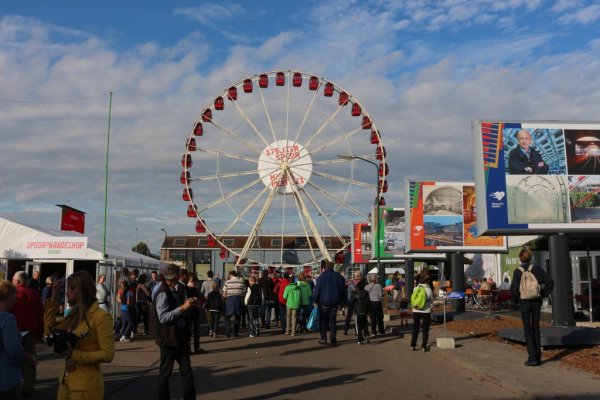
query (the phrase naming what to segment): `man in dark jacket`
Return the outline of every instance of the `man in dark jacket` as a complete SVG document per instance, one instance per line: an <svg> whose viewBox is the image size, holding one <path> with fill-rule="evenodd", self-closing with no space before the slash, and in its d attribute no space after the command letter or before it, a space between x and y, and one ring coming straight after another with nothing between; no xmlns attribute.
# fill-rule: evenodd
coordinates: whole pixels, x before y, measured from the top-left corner
<svg viewBox="0 0 600 400"><path fill-rule="evenodd" d="M365 281L361 279L356 284L350 296L348 307L353 309L353 310L356 315L356 322L358 338L357 343L362 344L368 343L368 323L367 318L370 308L370 301L369 294L365 289Z"/></svg>
<svg viewBox="0 0 600 400"><path fill-rule="evenodd" d="M193 374L190 359L190 339L189 318L186 318L186 314L191 311L195 304L196 299L188 298L184 303L176 293L176 287L179 280L180 269L177 265L169 264L164 272L164 283L158 290L155 303L158 320L158 330L156 342L160 348L160 365L158 383L158 399L163 400L170 400L169 385L169 379L172 373L174 362L178 362L183 385L183 400L191 400L196 398L196 393Z"/></svg>
<svg viewBox="0 0 600 400"><path fill-rule="evenodd" d="M514 304L518 303L522 319L528 354L528 359L525 363L526 366L539 366L541 363L541 349L540 318L542 299L550 294L554 286L554 282L550 276L539 266L531 264L531 255L530 251L526 249L522 249L519 254L519 259L521 263L521 267L514 270L511 286L511 294ZM541 286L540 297L532 299L521 299L520 286L523 273L521 269L530 271L534 275Z"/></svg>
<svg viewBox="0 0 600 400"><path fill-rule="evenodd" d="M519 145L509 152L509 171L511 175L548 174L549 166L544 161L540 153L531 147L531 135L527 129L522 129L517 132L516 137L518 141Z"/></svg>
<svg viewBox="0 0 600 400"><path fill-rule="evenodd" d="M341 275L333 270L333 262L327 260L324 272L322 272L317 281L314 293L314 302L318 305L320 314L320 344L327 344L327 329L330 328L330 341L333 346L337 345L336 332L337 334L336 318L338 305L343 301L346 295L345 280Z"/></svg>
<svg viewBox="0 0 600 400"><path fill-rule="evenodd" d="M271 311L274 307L274 303L277 299L275 298L274 289L275 285L273 281L268 275L268 270L264 269L261 273L261 276L258 282L260 288L262 293L261 305L259 309L259 317L261 321L262 327L266 329L270 329Z"/></svg>

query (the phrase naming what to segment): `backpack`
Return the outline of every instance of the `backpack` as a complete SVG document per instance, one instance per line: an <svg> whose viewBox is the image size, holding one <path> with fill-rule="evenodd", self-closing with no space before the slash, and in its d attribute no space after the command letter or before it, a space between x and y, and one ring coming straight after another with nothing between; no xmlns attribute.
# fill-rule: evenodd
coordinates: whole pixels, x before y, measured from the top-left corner
<svg viewBox="0 0 600 400"><path fill-rule="evenodd" d="M424 309L426 303L427 297L427 293L425 289L421 285L417 286L412 294L410 299L412 308L415 309L419 310Z"/></svg>
<svg viewBox="0 0 600 400"><path fill-rule="evenodd" d="M518 267L522 273L519 289L520 295L520 299L525 300L529 300L536 299L540 297L540 285L536 277L531 271L533 269L533 265L530 265L527 270L520 266Z"/></svg>

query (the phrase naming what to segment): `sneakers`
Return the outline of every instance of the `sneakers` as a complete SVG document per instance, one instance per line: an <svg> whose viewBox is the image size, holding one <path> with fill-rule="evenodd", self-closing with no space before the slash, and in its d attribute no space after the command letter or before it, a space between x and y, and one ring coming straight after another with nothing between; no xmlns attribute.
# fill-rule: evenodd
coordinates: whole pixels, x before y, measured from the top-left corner
<svg viewBox="0 0 600 400"><path fill-rule="evenodd" d="M209 337L212 337L213 335L212 329L210 332L209 330Z"/></svg>
<svg viewBox="0 0 600 400"><path fill-rule="evenodd" d="M131 339L128 338L124 336L123 335L120 339L120 342L131 342Z"/></svg>
<svg viewBox="0 0 600 400"><path fill-rule="evenodd" d="M254 338L256 336L254 334L250 334L249 336L250 338Z"/></svg>

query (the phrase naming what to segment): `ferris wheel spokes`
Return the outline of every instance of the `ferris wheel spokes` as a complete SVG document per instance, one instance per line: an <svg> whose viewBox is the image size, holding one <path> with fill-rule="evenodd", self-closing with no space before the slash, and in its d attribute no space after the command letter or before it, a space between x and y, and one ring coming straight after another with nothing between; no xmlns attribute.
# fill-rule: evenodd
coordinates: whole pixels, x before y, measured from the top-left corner
<svg viewBox="0 0 600 400"><path fill-rule="evenodd" d="M227 157L247 161L253 163L259 162L257 158L247 156L239 154L226 152L217 149L202 147L200 147L196 150L219 156ZM277 165L275 161L269 161L271 160L267 161L273 164Z"/></svg>
<svg viewBox="0 0 600 400"><path fill-rule="evenodd" d="M259 177L253 181L231 192L226 195L222 196L211 203L198 210L197 213L199 214L213 207L246 190L257 184L263 180Z"/></svg>
<svg viewBox="0 0 600 400"><path fill-rule="evenodd" d="M325 213L318 204L307 191L303 191L304 194L309 200L313 206L318 211L318 215L322 216L327 223L327 224L331 229L334 235L339 239L341 243L346 244L344 239L343 237L335 227L332 223L329 218L327 218L330 214Z"/></svg>
<svg viewBox="0 0 600 400"><path fill-rule="evenodd" d="M261 140L267 148L269 144L265 137L264 137L260 131L254 124L248 116L242 109L239 105L237 101L232 101L238 111L242 117L250 126L255 133Z"/></svg>
<svg viewBox="0 0 600 400"><path fill-rule="evenodd" d="M361 131L360 127L353 130L348 132L342 133L338 136L330 141L326 143L325 143L311 151L311 154L315 155L328 148L344 140L347 140L357 133Z"/></svg>
<svg viewBox="0 0 600 400"><path fill-rule="evenodd" d="M346 203L340 200L318 185L310 181L306 184L314 188L318 191L331 199L340 205L351 211L358 216L360 216L365 219L369 218L363 213L357 210L353 207Z"/></svg>
<svg viewBox="0 0 600 400"><path fill-rule="evenodd" d="M284 171L288 177L288 181L291 182L291 186L294 197L298 203L299 209L302 213L306 221L309 225L311 231L324 258L329 261L332 261L328 251L324 243L322 238L317 229L301 197L298 192L296 181L292 173L289 168Z"/></svg>
<svg viewBox="0 0 600 400"><path fill-rule="evenodd" d="M333 120L338 113L344 108L341 104L323 123L309 138L305 143L304 146L308 148L311 142L322 133L322 132Z"/></svg>
<svg viewBox="0 0 600 400"><path fill-rule="evenodd" d="M304 114L303 120L302 121L297 131L296 136L293 142L297 142L299 138L303 128L309 116L315 102L317 98L317 94L319 93L320 84L318 89L313 92L313 95L311 100Z"/></svg>
<svg viewBox="0 0 600 400"><path fill-rule="evenodd" d="M274 198L275 194L277 193L277 189L276 189L283 178L284 174L282 172L277 179L277 185L273 188L272 188L266 201L261 210L255 223L250 232L246 242L242 250L239 255L238 259L236 263L236 267L239 266L245 257L254 241L258 231L260 228L266 216Z"/></svg>
<svg viewBox="0 0 600 400"><path fill-rule="evenodd" d="M276 134L273 126L272 122L267 105L266 105L262 89L261 90L259 86L259 91L263 107L268 123L270 129L273 137L273 141L276 142L277 140Z"/></svg>
<svg viewBox="0 0 600 400"><path fill-rule="evenodd" d="M257 147L255 145L253 142L249 142L241 137L237 133L230 129L222 126L220 124L216 123L213 121L210 122L217 128L223 131L229 135L234 137L237 142L238 140L241 144L242 143L250 148L254 149L259 154L261 150Z"/></svg>
<svg viewBox="0 0 600 400"><path fill-rule="evenodd" d="M307 241L307 244L314 260L315 257L316 259L315 255L308 231L307 231L305 222L303 216L301 212L301 205L294 194L292 194L296 205L296 207L298 214L299 220L301 223L303 232L305 237Z"/></svg>
<svg viewBox="0 0 600 400"><path fill-rule="evenodd" d="M265 188L248 204L244 210L238 214L230 224L221 234L221 236L225 235L231 231L245 215L261 198L264 194L269 188L265 186ZM246 223L251 226L247 221L243 220Z"/></svg>
<svg viewBox="0 0 600 400"><path fill-rule="evenodd" d="M256 170L245 170L247 171L230 172L226 173L222 173L214 175L202 176L191 177L187 180L192 181L205 181L218 179L223 178L236 177L256 174Z"/></svg>

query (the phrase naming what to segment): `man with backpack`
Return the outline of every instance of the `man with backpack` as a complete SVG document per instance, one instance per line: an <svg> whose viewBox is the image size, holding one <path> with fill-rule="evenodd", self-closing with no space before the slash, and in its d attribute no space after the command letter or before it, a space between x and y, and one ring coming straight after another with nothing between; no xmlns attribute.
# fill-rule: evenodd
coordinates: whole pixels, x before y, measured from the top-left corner
<svg viewBox="0 0 600 400"><path fill-rule="evenodd" d="M531 252L524 248L519 252L519 258L521 266L515 269L510 289L513 303L518 304L522 319L528 354L528 359L525 363L526 366L539 366L541 363L541 349L540 318L542 299L550 294L554 286L554 282L550 276L540 267L531 263Z"/></svg>
<svg viewBox="0 0 600 400"><path fill-rule="evenodd" d="M420 274L418 280L418 285L413 292L411 296L411 303L413 314L413 325L411 341L411 347L413 351L418 350L416 346L418 338L419 331L421 327L421 321L423 322L422 327L422 344L421 349L425 352L429 351L428 341L433 299L433 293L429 285L429 276L426 274Z"/></svg>

